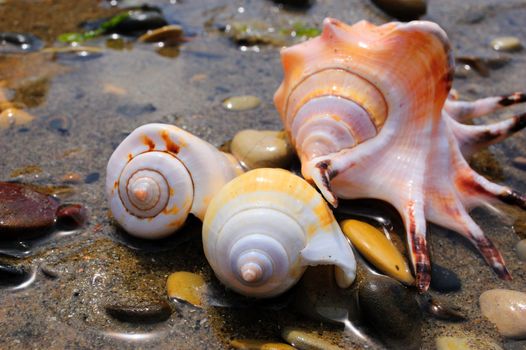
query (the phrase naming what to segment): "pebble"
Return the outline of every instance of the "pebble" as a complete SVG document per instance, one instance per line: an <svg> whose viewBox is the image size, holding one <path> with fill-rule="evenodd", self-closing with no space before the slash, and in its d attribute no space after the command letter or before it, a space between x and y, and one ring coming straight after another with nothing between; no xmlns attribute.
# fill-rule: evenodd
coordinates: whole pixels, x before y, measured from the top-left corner
<svg viewBox="0 0 526 350"><path fill-rule="evenodd" d="M302 350L341 350L343 349L326 341L322 339L317 335L299 328L291 327L285 327L281 334L283 339L296 348Z"/></svg>
<svg viewBox="0 0 526 350"><path fill-rule="evenodd" d="M70 184L79 184L82 180L82 178L80 174L75 172L69 172L65 174L64 174L61 179L62 182Z"/></svg>
<svg viewBox="0 0 526 350"><path fill-rule="evenodd" d="M235 349L244 350L294 350L295 348L289 345L284 343L272 342L262 340L246 339L235 339L230 341L230 346Z"/></svg>
<svg viewBox="0 0 526 350"><path fill-rule="evenodd" d="M224 100L222 104L225 109L235 111L240 111L252 109L258 107L262 101L258 97L250 95L242 95L240 96L236 96L230 97Z"/></svg>
<svg viewBox="0 0 526 350"><path fill-rule="evenodd" d="M518 156L520 157L515 157L512 161L512 163L515 167L520 169L522 170L526 170L526 157Z"/></svg>
<svg viewBox="0 0 526 350"><path fill-rule="evenodd" d="M478 350L482 349L487 350L503 350L500 346L490 341L474 338L476 337L464 337L446 336L442 336L435 339L436 349L439 350Z"/></svg>
<svg viewBox="0 0 526 350"><path fill-rule="evenodd" d="M58 132L63 135L67 134L72 125L72 123L71 119L66 116L60 116L58 117L52 118L48 123L50 129Z"/></svg>
<svg viewBox="0 0 526 350"><path fill-rule="evenodd" d="M0 32L0 53L16 53L38 51L43 47L43 41L37 37L31 34L26 33L8 32Z"/></svg>
<svg viewBox="0 0 526 350"><path fill-rule="evenodd" d="M281 131L263 131L249 129L238 132L234 137L230 145L231 152L246 169L252 169L269 167L272 168L286 168L290 165L294 153L292 148L287 139L285 132Z"/></svg>
<svg viewBox="0 0 526 350"><path fill-rule="evenodd" d="M436 298L431 297L430 293L420 293L415 296L417 301L420 306L421 310L427 313L437 319L453 322L461 322L467 320L465 316L460 313L456 307L452 307Z"/></svg>
<svg viewBox="0 0 526 350"><path fill-rule="evenodd" d="M433 290L444 293L459 291L461 288L461 282L458 276L452 271L435 263L432 263L431 276L431 282L430 286Z"/></svg>
<svg viewBox="0 0 526 350"><path fill-rule="evenodd" d="M61 206L56 210L57 223L61 228L68 229L76 229L83 226L87 221L88 215L87 211L85 207L79 204L66 204Z"/></svg>
<svg viewBox="0 0 526 350"><path fill-rule="evenodd" d="M502 51L511 52L518 51L522 49L522 44L519 38L511 36L505 36L503 37L499 37L492 40L490 44L493 49L497 51Z"/></svg>
<svg viewBox="0 0 526 350"><path fill-rule="evenodd" d="M139 42L146 42L150 43L155 42L162 42L166 44L176 44L181 42L183 33L183 28L178 25L168 25L157 29L151 30L140 36L138 39Z"/></svg>
<svg viewBox="0 0 526 350"><path fill-rule="evenodd" d="M421 344L421 333L422 317L421 312L413 291L405 287L395 280L387 276L368 274L365 279L361 284L358 291L360 308L368 324L376 331L376 335L391 347L406 349L419 349Z"/></svg>
<svg viewBox="0 0 526 350"><path fill-rule="evenodd" d="M523 239L516 244L515 248L518 256L521 261L526 261L526 239Z"/></svg>
<svg viewBox="0 0 526 350"><path fill-rule="evenodd" d="M391 16L403 21L407 21L417 19L422 15L426 14L427 8L427 4L425 0L372 0L375 5L384 11Z"/></svg>
<svg viewBox="0 0 526 350"><path fill-rule="evenodd" d="M134 10L128 11L128 17L114 27L108 31L123 34L131 34L145 31L162 27L168 25L167 21L163 16L161 12L156 10L152 8L153 9L148 9Z"/></svg>
<svg viewBox="0 0 526 350"><path fill-rule="evenodd" d="M28 187L20 184L0 182L0 212L0 234L22 236L26 237L30 235L33 236L38 231L45 234L45 229L49 228L54 225L55 217L55 213L58 207L58 202L51 197L35 191Z"/></svg>
<svg viewBox="0 0 526 350"><path fill-rule="evenodd" d="M500 334L505 337L522 339L526 339L526 293L512 290L500 289L494 289L483 292L479 299L480 307L483 315L488 318L491 322L495 324Z"/></svg>
<svg viewBox="0 0 526 350"><path fill-rule="evenodd" d="M92 172L85 177L84 181L87 185L88 184L94 183L98 181L100 177L100 174L97 172Z"/></svg>
<svg viewBox="0 0 526 350"><path fill-rule="evenodd" d="M23 282L27 277L28 273L24 267L0 263L0 286L10 286L17 285Z"/></svg>
<svg viewBox="0 0 526 350"><path fill-rule="evenodd" d="M28 113L20 109L14 107L10 107L5 109L0 112L0 129L4 129L8 128L12 126L17 126L26 124L30 122L36 118Z"/></svg>
<svg viewBox="0 0 526 350"><path fill-rule="evenodd" d="M414 279L410 271L408 264L403 256L390 241L386 238L384 234L374 227L364 222L356 220L343 220L340 224L343 232L351 241L356 249L372 264L382 272L406 284L410 285L414 283Z"/></svg>
<svg viewBox="0 0 526 350"><path fill-rule="evenodd" d="M206 285L204 279L199 274L181 271L173 273L168 277L166 285L168 297L173 298L187 302L195 306L200 307L203 305L203 295L206 290Z"/></svg>
<svg viewBox="0 0 526 350"><path fill-rule="evenodd" d="M124 305L118 304L105 306L106 312L111 316L119 321L133 323L158 323L167 320L171 315L173 311L171 307L165 300L154 303L148 303L133 305Z"/></svg>
<svg viewBox="0 0 526 350"><path fill-rule="evenodd" d="M88 46L68 46L62 47L47 48L42 51L52 53L55 59L70 61L85 61L99 58L103 56L103 49L98 47Z"/></svg>

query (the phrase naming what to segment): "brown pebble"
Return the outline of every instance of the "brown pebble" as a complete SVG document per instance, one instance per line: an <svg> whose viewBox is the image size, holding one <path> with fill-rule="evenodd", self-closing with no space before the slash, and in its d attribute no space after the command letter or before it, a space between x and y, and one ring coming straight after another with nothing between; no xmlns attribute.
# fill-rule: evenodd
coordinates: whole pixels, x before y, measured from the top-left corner
<svg viewBox="0 0 526 350"><path fill-rule="evenodd" d="M247 339L235 339L230 341L230 345L235 349L242 350L294 350L295 348L287 344L283 343L273 342L261 340Z"/></svg>
<svg viewBox="0 0 526 350"><path fill-rule="evenodd" d="M135 305L107 305L105 308L108 314L119 321L133 323L158 323L167 320L171 315L173 311L171 307L165 300L157 302Z"/></svg>
<svg viewBox="0 0 526 350"><path fill-rule="evenodd" d="M168 277L166 285L168 297L173 298L187 302L195 306L200 307L203 305L203 295L205 292L207 287L203 277L194 273L183 271L173 273Z"/></svg>
<svg viewBox="0 0 526 350"><path fill-rule="evenodd" d="M512 164L517 168L522 170L526 170L526 157L525 157L520 156L513 159Z"/></svg>
<svg viewBox="0 0 526 350"><path fill-rule="evenodd" d="M497 51L502 51L511 52L518 51L522 49L522 44L519 38L511 36L505 36L503 37L499 37L492 40L490 44L493 49Z"/></svg>
<svg viewBox="0 0 526 350"><path fill-rule="evenodd" d="M57 219L57 223L62 227L68 229L73 229L78 228L84 225L87 221L88 216L87 211L85 207L79 204L67 204L59 207L56 213Z"/></svg>
<svg viewBox="0 0 526 350"><path fill-rule="evenodd" d="M76 184L81 183L82 179L82 177L79 173L73 172L69 172L65 174L61 177L62 182L70 184Z"/></svg>
<svg viewBox="0 0 526 350"><path fill-rule="evenodd" d="M0 182L0 212L0 235L24 237L45 233L45 229L49 228L54 225L55 219L55 213L58 207L58 202L51 197L35 191L28 187L20 184Z"/></svg>
<svg viewBox="0 0 526 350"><path fill-rule="evenodd" d="M183 28L178 25L168 25L152 30L150 30L138 38L138 42L162 42L168 44L176 44L182 42Z"/></svg>

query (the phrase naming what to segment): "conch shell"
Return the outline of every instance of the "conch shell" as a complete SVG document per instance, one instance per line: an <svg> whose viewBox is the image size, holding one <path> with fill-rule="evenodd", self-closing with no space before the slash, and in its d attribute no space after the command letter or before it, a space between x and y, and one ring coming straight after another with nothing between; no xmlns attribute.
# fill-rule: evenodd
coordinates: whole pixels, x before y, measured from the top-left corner
<svg viewBox="0 0 526 350"><path fill-rule="evenodd" d="M181 227L190 213L202 220L209 202L222 186L242 172L240 165L231 155L218 151L215 147L193 135L175 126L163 124L147 124L136 129L116 148L107 165L106 192L114 219L129 233L138 237L150 239L162 238L171 234Z"/></svg>
<svg viewBox="0 0 526 350"><path fill-rule="evenodd" d="M492 112L501 107L525 101L525 95L520 93L468 102L457 101L448 96L452 83L454 63L446 33L436 24L424 21L401 23L395 22L377 26L363 20L351 26L327 17L321 36L281 51L285 78L273 98L286 130L301 160L303 176L317 186L332 205L337 207L337 198L375 198L389 202L399 211L404 221L417 285L420 290L426 290L430 282L430 264L426 240L426 220L456 231L472 241L501 279L511 279L500 253L467 213L471 208L493 201L501 201L526 209L526 197L510 188L489 182L469 167L464 157L480 148L499 141L526 126L526 113L496 124L476 126L464 125L460 121Z"/></svg>
<svg viewBox="0 0 526 350"><path fill-rule="evenodd" d="M260 298L272 297L284 292L297 282L308 265L336 265L337 283L343 288L348 287L355 278L356 265L351 246L342 233L329 208L319 193L303 179L285 170L264 168L250 171L236 178L224 186L213 199L209 206L204 219L202 236L205 255L219 280L235 291L248 296Z"/></svg>

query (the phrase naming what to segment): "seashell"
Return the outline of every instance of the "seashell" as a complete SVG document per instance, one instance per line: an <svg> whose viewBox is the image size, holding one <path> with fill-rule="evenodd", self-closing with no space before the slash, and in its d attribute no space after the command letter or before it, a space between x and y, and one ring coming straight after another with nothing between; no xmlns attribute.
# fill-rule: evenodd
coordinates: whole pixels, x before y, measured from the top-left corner
<svg viewBox="0 0 526 350"><path fill-rule="evenodd" d="M140 238L154 239L161 238L169 235L181 227L190 213L202 220L211 198L223 185L242 172L240 165L233 157L219 151L215 147L193 135L172 125L160 124L147 124L136 129L119 145L112 155L107 165L106 192L114 219L129 233Z"/></svg>
<svg viewBox="0 0 526 350"><path fill-rule="evenodd" d="M354 279L356 268L354 256L350 245L346 240L326 203L318 192L302 179L285 170L264 168L250 171L236 178L224 186L210 202L203 224L203 243L205 255L219 280L238 293L253 297L262 298L275 296L285 291L297 282L308 265L337 265L336 278L339 286L343 288L348 287Z"/></svg>
<svg viewBox="0 0 526 350"><path fill-rule="evenodd" d="M283 49L281 53L284 70L284 80L274 96L274 101L289 137L301 160L303 176L317 186L332 205L337 207L337 199L374 198L391 203L402 216L407 233L407 239L417 287L422 291L428 289L430 282L430 263L426 240L426 220L460 233L475 245L501 279L511 279L501 254L467 213L474 207L499 201L526 209L526 196L508 187L495 184L487 180L470 168L464 157L484 147L502 140L526 126L526 113L491 125L464 125L461 121L481 116L503 107L526 101L526 94L520 93L497 97L490 97L470 102L458 101L449 95L454 68L454 61L446 33L435 23L424 21L401 23L395 22L377 26L363 20L351 26L331 18L327 18L321 36L295 46Z"/></svg>

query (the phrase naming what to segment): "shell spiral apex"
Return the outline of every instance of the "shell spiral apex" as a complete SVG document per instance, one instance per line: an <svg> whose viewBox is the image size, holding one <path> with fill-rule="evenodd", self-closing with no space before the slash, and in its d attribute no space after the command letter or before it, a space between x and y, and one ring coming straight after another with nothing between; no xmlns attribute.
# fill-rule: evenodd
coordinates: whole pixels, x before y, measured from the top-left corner
<svg viewBox="0 0 526 350"><path fill-rule="evenodd" d="M526 209L526 196L506 187L491 183L471 169L464 157L483 147L500 141L526 126L526 113L492 125L464 125L461 121L481 116L503 107L526 101L526 95L522 93L486 98L471 102L458 101L449 93L452 83L454 63L447 35L436 23L422 21L403 23L394 22L378 26L362 21L351 26L327 17L321 36L281 51L285 78L273 98L287 133L301 160L303 176L314 183L333 206L337 206L337 199L374 198L389 202L398 210L404 221L411 260L419 290L426 290L430 282L430 264L426 240L426 220L460 233L474 244L499 276L504 279L511 278L501 254L467 213L471 208L493 201L500 201Z"/></svg>
<svg viewBox="0 0 526 350"><path fill-rule="evenodd" d="M226 285L241 294L260 298L271 297L284 292L297 282L308 265L333 264L340 270L338 282L340 286L347 287L354 280L356 268L352 248L343 235L330 210L323 199L312 186L299 177L285 170L264 168L250 171L236 178L224 186L214 198L210 204L203 223L203 245L206 257L218 278Z"/></svg>
<svg viewBox="0 0 526 350"><path fill-rule="evenodd" d="M112 155L107 165L106 192L113 217L128 233L143 238L154 239L164 237L176 231L185 221L190 212L202 220L210 198L226 183L242 172L232 156L220 152L211 145L191 134L174 126L162 124L147 124L136 129L119 145Z"/></svg>

